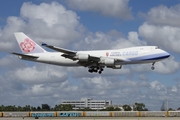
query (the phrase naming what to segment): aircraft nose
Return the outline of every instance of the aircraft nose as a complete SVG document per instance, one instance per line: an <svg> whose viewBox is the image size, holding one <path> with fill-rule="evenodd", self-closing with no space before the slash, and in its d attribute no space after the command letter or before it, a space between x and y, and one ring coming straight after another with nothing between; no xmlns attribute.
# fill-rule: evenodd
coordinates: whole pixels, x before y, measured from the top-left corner
<svg viewBox="0 0 180 120"><path fill-rule="evenodd" d="M170 54L168 52L164 51L164 57L166 58L170 57Z"/></svg>

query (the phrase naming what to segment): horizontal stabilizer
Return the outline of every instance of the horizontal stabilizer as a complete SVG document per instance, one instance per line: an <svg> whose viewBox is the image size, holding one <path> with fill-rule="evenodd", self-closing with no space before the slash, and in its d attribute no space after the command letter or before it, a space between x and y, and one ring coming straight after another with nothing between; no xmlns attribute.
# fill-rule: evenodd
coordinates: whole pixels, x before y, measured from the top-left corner
<svg viewBox="0 0 180 120"><path fill-rule="evenodd" d="M13 52L14 53L10 53L16 55L23 58L38 58L38 56L34 56L30 55L17 53Z"/></svg>

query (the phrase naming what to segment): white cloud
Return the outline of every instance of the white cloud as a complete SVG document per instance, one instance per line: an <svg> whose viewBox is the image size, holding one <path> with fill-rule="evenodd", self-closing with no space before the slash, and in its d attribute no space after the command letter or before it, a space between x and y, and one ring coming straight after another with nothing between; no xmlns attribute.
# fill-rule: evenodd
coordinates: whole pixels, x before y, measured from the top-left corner
<svg viewBox="0 0 180 120"><path fill-rule="evenodd" d="M11 70L16 70L18 68L23 68L27 66L28 64L25 62L20 61L20 59L16 56L13 55L9 53L8 55L4 56L1 58L0 59L0 66L1 68L5 68Z"/></svg>
<svg viewBox="0 0 180 120"><path fill-rule="evenodd" d="M41 5L36 5L29 3L24 3L21 9L21 15L24 19L28 21L25 30L29 32L34 36L40 38L40 40L44 40L52 44L63 46L67 45L71 42L80 38L83 31L84 31L84 27L78 22L79 18L76 13L70 10L66 10L66 8L60 4L56 2L52 2L51 4L43 3L39 4Z"/></svg>
<svg viewBox="0 0 180 120"><path fill-rule="evenodd" d="M153 90L158 90L165 89L165 88L162 84L157 81L154 81L150 83L152 91Z"/></svg>
<svg viewBox="0 0 180 120"><path fill-rule="evenodd" d="M180 28L176 27L168 26L160 26L148 24L146 21L144 24L139 27L139 35L145 39L149 43L154 45L158 45L162 47L173 51L176 52L180 53L179 45L180 43Z"/></svg>
<svg viewBox="0 0 180 120"><path fill-rule="evenodd" d="M144 45L146 45L146 42L140 40L137 32L133 32L133 31L128 33L128 38L126 39L117 31L113 31L115 30L111 31L106 34L102 32L98 32L92 33L86 36L84 42L83 40L78 42L79 43L75 43L75 48L81 48L81 50L97 50L114 49L119 49L129 47ZM121 35L116 35L119 33ZM115 33L115 37L114 35Z"/></svg>
<svg viewBox="0 0 180 120"><path fill-rule="evenodd" d="M177 92L177 87L176 86L172 86L172 90L171 88L172 92Z"/></svg>
<svg viewBox="0 0 180 120"><path fill-rule="evenodd" d="M30 3L24 3L21 8L21 16L25 18L26 19L31 20L35 20L35 19L44 21L50 27L59 23L62 25L67 25L67 26L72 28L76 26L78 23L77 18L78 20L78 18L75 12L69 10L69 11L65 9L65 7L60 4L56 2L52 2L51 4L43 3L39 4L41 5L37 5ZM47 12L44 12L45 11Z"/></svg>
<svg viewBox="0 0 180 120"><path fill-rule="evenodd" d="M126 47L141 46L146 45L146 42L140 40L137 32L131 31L132 32L129 32L127 37L129 38L127 39L121 38L117 39L118 40L114 42L117 42L115 44L117 45L113 46L115 49L126 48Z"/></svg>
<svg viewBox="0 0 180 120"><path fill-rule="evenodd" d="M151 63L147 64L145 64L133 65L131 67L132 71L139 73L145 73L151 71Z"/></svg>
<svg viewBox="0 0 180 120"><path fill-rule="evenodd" d="M24 66L24 68L19 68L15 71L10 71L6 73L6 77L13 80L16 79L20 81L21 82L28 84L36 84L47 83L62 82L66 80L67 80L67 74L64 70L63 67L54 66L48 65L42 65L42 64L40 65L36 64L36 66L29 67Z"/></svg>
<svg viewBox="0 0 180 120"><path fill-rule="evenodd" d="M177 5L173 6L172 5L169 9L167 6L161 5L157 7L152 8L147 14L146 17L147 21L151 24L160 25L165 25L177 27L180 27L179 20L180 22L180 14L179 16L180 8L180 4Z"/></svg>
<svg viewBox="0 0 180 120"><path fill-rule="evenodd" d="M140 74L139 77L140 80L147 81L148 79L144 74Z"/></svg>
<svg viewBox="0 0 180 120"><path fill-rule="evenodd" d="M162 74L167 74L174 73L178 71L180 67L180 63L177 61L175 59L172 55L171 57L167 59L160 62L158 62L155 64L156 68L155 71Z"/></svg>
<svg viewBox="0 0 180 120"><path fill-rule="evenodd" d="M60 4L56 2L53 2L49 4L45 3L41 3L40 5L36 5L31 3L25 3L22 5L21 10L20 17L12 16L8 17L7 20L7 24L4 28L4 29L0 30L0 50L8 52L12 51L16 49L18 50L14 35L12 34L15 32L22 31L37 42L43 41L44 42L51 43L51 44L63 47L66 46L70 47L69 43L72 43L81 38L85 29L79 22L79 18L76 13L70 10L66 10L66 8Z"/></svg>
<svg viewBox="0 0 180 120"><path fill-rule="evenodd" d="M169 7L162 5L161 5L157 7L151 8L149 12L147 13L146 18L146 22L143 23L139 28L139 35L145 39L149 44L157 45L169 50L180 53L180 50L178 45L180 44L180 23L179 25L180 17L180 13L179 15L180 9L180 4L167 8Z"/></svg>
<svg viewBox="0 0 180 120"><path fill-rule="evenodd" d="M136 65L132 65L131 67L132 71L139 73L155 72L163 74L169 74L174 73L178 71L180 67L180 63L176 60L175 59L172 55L170 58L160 61L159 61L154 64L155 70L152 71L151 69L152 65L152 63L146 64ZM141 79L143 79L143 76L140 76Z"/></svg>
<svg viewBox="0 0 180 120"><path fill-rule="evenodd" d="M7 23L5 27L1 30L0 31L0 51L7 52L12 52L16 47L15 48L16 43L14 35L13 37L14 32L20 31L22 30L21 27L22 29L25 25L25 22L20 18L13 16L9 16L7 19Z"/></svg>
<svg viewBox="0 0 180 120"><path fill-rule="evenodd" d="M83 89L82 94L84 95L92 96L95 98L100 98L97 96L101 95L101 98L108 99L109 98L113 99L113 102L114 104L119 103L119 99L121 99L121 104L132 104L135 102L141 102L145 103L147 108L151 110L158 107L160 108L164 100L168 99L171 102L169 106L170 106L175 109L177 104L174 104L178 102L178 100L177 99L173 99L173 96L175 96L179 94L177 91L179 90L178 84L177 86L168 87L163 84L157 80L155 80L151 82L146 81L130 80L124 79L120 80L117 76L117 78L107 77L109 78L103 77L95 77L91 78L84 78L82 79L83 81L79 89ZM149 100L153 101L154 102L149 102ZM131 99L133 99L133 103L130 102L132 102Z"/></svg>
<svg viewBox="0 0 180 120"><path fill-rule="evenodd" d="M111 1L107 0L90 0L92 1L84 0L70 0L66 1L69 7L70 7L74 9L85 11L90 11L97 12L103 15L110 16L117 18L128 19L132 19L131 10L132 9L128 7L128 4L129 0L109 0Z"/></svg>

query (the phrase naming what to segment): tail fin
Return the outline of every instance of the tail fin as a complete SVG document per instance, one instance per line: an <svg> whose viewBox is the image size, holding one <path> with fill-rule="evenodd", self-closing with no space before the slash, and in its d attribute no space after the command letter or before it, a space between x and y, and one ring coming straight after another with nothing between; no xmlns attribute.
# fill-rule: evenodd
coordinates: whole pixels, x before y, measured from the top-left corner
<svg viewBox="0 0 180 120"><path fill-rule="evenodd" d="M20 48L22 52L23 53L27 54L28 53L40 53L47 52L45 50L31 39L23 33L21 32L18 32L14 33L15 36Z"/></svg>

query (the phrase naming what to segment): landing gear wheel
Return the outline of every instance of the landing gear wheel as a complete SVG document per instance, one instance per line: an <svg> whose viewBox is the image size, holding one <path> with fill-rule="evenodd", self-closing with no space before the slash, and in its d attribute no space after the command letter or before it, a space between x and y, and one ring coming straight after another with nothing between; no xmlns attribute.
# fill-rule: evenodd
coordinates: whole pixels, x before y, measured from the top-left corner
<svg viewBox="0 0 180 120"><path fill-rule="evenodd" d="M152 70L156 69L154 68L156 67L151 67Z"/></svg>
<svg viewBox="0 0 180 120"><path fill-rule="evenodd" d="M93 72L101 74L103 70L103 67L89 67L89 68L88 72L93 73Z"/></svg>
<svg viewBox="0 0 180 120"><path fill-rule="evenodd" d="M87 71L91 73L94 72L90 69Z"/></svg>

